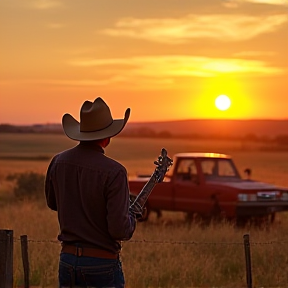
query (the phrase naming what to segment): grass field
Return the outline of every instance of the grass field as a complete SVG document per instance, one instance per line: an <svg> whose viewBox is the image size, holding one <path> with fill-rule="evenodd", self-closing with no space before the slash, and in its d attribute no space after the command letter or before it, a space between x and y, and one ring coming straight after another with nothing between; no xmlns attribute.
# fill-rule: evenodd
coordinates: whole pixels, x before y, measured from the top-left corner
<svg viewBox="0 0 288 288"><path fill-rule="evenodd" d="M172 156L176 153L181 152L209 152L224 153L232 155L241 174L246 167L252 168L252 176L256 179L288 186L288 152L267 152L259 150L261 144L251 142L235 141L198 140L196 141L181 139L173 139L123 138L117 137L112 139L110 146L106 150L107 155L121 162L127 168L129 175L133 176L138 173L151 173L154 169L153 161L157 159L162 147L166 148L168 155ZM0 134L0 179L8 173L18 171L36 171L40 173L45 173L50 160L53 155L65 149L69 149L78 143L69 139L65 135L49 134Z"/></svg>
<svg viewBox="0 0 288 288"><path fill-rule="evenodd" d="M288 279L288 216L285 212L278 216L274 225L266 229L253 228L237 229L226 223L217 224L202 228L192 223L185 222L183 214L166 212L159 221L154 214L147 223L139 223L132 240L123 243L122 260L127 284L127 288L190 287L246 287L245 262L243 239L245 233L250 233L252 264L253 287L287 287ZM58 230L57 215L45 206L44 202L21 202L13 201L12 184L4 179L9 173L29 171L45 173L51 157L62 150L78 144L62 135L8 134L0 134L0 202L1 215L0 220L0 229L9 229L14 230L15 243L14 264L14 276L15 284L23 284L23 274L19 236L28 234L31 284L43 287L57 287L57 269L60 246L56 240ZM106 151L107 155L116 159L126 166L130 176L140 173L152 173L154 169L153 161L157 159L162 147L166 148L170 156L178 152L188 152L197 151L226 153L232 155L241 174L246 167L252 168L252 178L288 187L288 152L260 152L258 144L245 142L229 141L198 141L171 139L134 139L115 137Z"/></svg>

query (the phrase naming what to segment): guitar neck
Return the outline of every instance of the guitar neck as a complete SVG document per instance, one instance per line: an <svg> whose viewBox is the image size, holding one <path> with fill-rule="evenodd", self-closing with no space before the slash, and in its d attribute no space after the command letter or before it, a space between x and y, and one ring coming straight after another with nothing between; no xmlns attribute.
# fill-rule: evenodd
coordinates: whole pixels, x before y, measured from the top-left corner
<svg viewBox="0 0 288 288"><path fill-rule="evenodd" d="M142 213L142 210L146 202L154 187L158 182L154 173L153 173L151 177L147 183L144 186L138 195L135 200L130 207L135 211L139 213Z"/></svg>
<svg viewBox="0 0 288 288"><path fill-rule="evenodd" d="M163 181L165 174L170 166L171 166L173 161L167 156L167 152L166 149L162 148L161 152L161 156L159 156L157 161L154 161L154 163L157 167L152 175L150 179L144 186L130 207L131 211L132 211L136 214L142 215L143 209L146 202L155 185L158 183Z"/></svg>

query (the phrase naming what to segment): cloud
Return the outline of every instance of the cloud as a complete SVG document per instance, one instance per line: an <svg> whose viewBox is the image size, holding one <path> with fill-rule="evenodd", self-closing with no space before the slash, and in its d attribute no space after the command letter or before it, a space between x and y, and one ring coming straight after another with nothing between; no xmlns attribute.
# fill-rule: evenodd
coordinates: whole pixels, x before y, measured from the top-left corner
<svg viewBox="0 0 288 288"><path fill-rule="evenodd" d="M39 79L34 79L10 80L0 80L0 86L4 86L27 85L27 84L31 85L69 87L101 87L109 86L117 84L117 87L128 87L135 90L140 89L149 89L150 88L154 90L170 87L175 83L174 79L170 78L156 78L148 77L144 78L140 81L136 79L137 75L132 75L128 78L126 76L116 75L118 76L105 77L107 78L97 80L93 79Z"/></svg>
<svg viewBox="0 0 288 288"><path fill-rule="evenodd" d="M288 1L286 0L224 0L223 4L225 7L232 8L238 7L240 4L247 3L265 4L273 5L286 6L288 5Z"/></svg>
<svg viewBox="0 0 288 288"><path fill-rule="evenodd" d="M31 1L31 4L30 4L33 9L42 10L51 9L63 6L63 3L61 1L53 0L34 0L36 1Z"/></svg>
<svg viewBox="0 0 288 288"><path fill-rule="evenodd" d="M48 23L46 26L47 28L52 29L60 29L64 27L66 25L59 23Z"/></svg>
<svg viewBox="0 0 288 288"><path fill-rule="evenodd" d="M266 4L275 5L288 5L288 1L286 0L245 0L243 1L254 3Z"/></svg>
<svg viewBox="0 0 288 288"><path fill-rule="evenodd" d="M250 57L267 56L273 56L277 53L270 51L241 51L243 52L234 53L233 56L237 57L241 56L239 57Z"/></svg>
<svg viewBox="0 0 288 288"><path fill-rule="evenodd" d="M222 5L223 6L227 8L238 8L239 6L239 1L235 0L223 0Z"/></svg>
<svg viewBox="0 0 288 288"><path fill-rule="evenodd" d="M260 76L282 73L283 72L280 68L268 66L265 62L253 60L235 59L210 58L206 57L198 57L178 55L169 55L165 56L149 56L125 58L107 59L95 59L73 60L69 62L70 65L84 67L97 67L102 66L101 71L105 71L105 73L121 73L121 75L125 75L128 80L132 75L137 75L143 77L174 77L185 77L189 76L204 77L213 77L222 74L232 73L246 75L244 74Z"/></svg>
<svg viewBox="0 0 288 288"><path fill-rule="evenodd" d="M170 18L162 19L148 19L126 18L121 19L116 23L114 28L109 29L105 29L99 32L107 35L117 37L126 37L164 43L175 44L185 43L193 39L199 38L214 39L221 41L242 41L250 39L262 34L275 31L283 24L288 22L288 16L285 14L262 16L236 15L188 15L182 18L174 19Z"/></svg>
<svg viewBox="0 0 288 288"><path fill-rule="evenodd" d="M68 64L74 67L89 68L90 72L94 66L93 74L93 78L90 79L86 76L82 78L72 79L26 79L21 81L24 83L32 83L35 85L49 85L71 87L75 86L82 87L108 87L115 84L120 88L127 88L137 90L143 89L148 90L171 89L176 87L179 81L184 80L191 79L191 77L214 77L226 75L233 75L250 77L255 76L268 76L282 73L285 71L276 67L269 66L265 62L253 60L246 60L237 58L231 59L200 57L177 55L168 55L164 56L149 56L126 58L104 59L77 59L71 60ZM1 85L15 84L15 80L6 84L5 80ZM86 75L83 69L80 75Z"/></svg>
<svg viewBox="0 0 288 288"><path fill-rule="evenodd" d="M50 79L38 81L41 84L51 85L60 86L84 86L82 87L89 86L102 86L109 85L112 83L117 83L125 81L125 80L123 77L119 76L115 76L113 77L108 77L104 79L100 80L91 79L71 80L58 80Z"/></svg>

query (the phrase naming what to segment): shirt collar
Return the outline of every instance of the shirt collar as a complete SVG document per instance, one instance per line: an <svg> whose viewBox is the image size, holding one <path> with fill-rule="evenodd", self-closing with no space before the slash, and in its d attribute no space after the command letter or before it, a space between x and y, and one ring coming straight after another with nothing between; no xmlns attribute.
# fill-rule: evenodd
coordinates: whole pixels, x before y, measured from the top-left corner
<svg viewBox="0 0 288 288"><path fill-rule="evenodd" d="M104 149L98 144L94 141L82 141L77 145L81 148L86 149L90 149L105 154Z"/></svg>

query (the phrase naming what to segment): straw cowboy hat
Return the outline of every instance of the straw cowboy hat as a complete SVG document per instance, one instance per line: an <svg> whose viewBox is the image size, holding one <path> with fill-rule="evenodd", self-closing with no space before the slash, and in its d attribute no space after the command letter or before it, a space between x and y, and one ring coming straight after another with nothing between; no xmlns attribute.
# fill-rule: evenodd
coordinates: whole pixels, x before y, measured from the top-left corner
<svg viewBox="0 0 288 288"><path fill-rule="evenodd" d="M108 137L112 137L120 133L126 124L130 115L130 108L127 109L125 113L124 119L113 119L109 108L102 98L98 97L93 103L89 101L85 101L82 106L80 112L80 123L72 116L69 114L65 114L62 119L62 124L65 134L70 138L74 140L87 141L103 139Z"/></svg>

